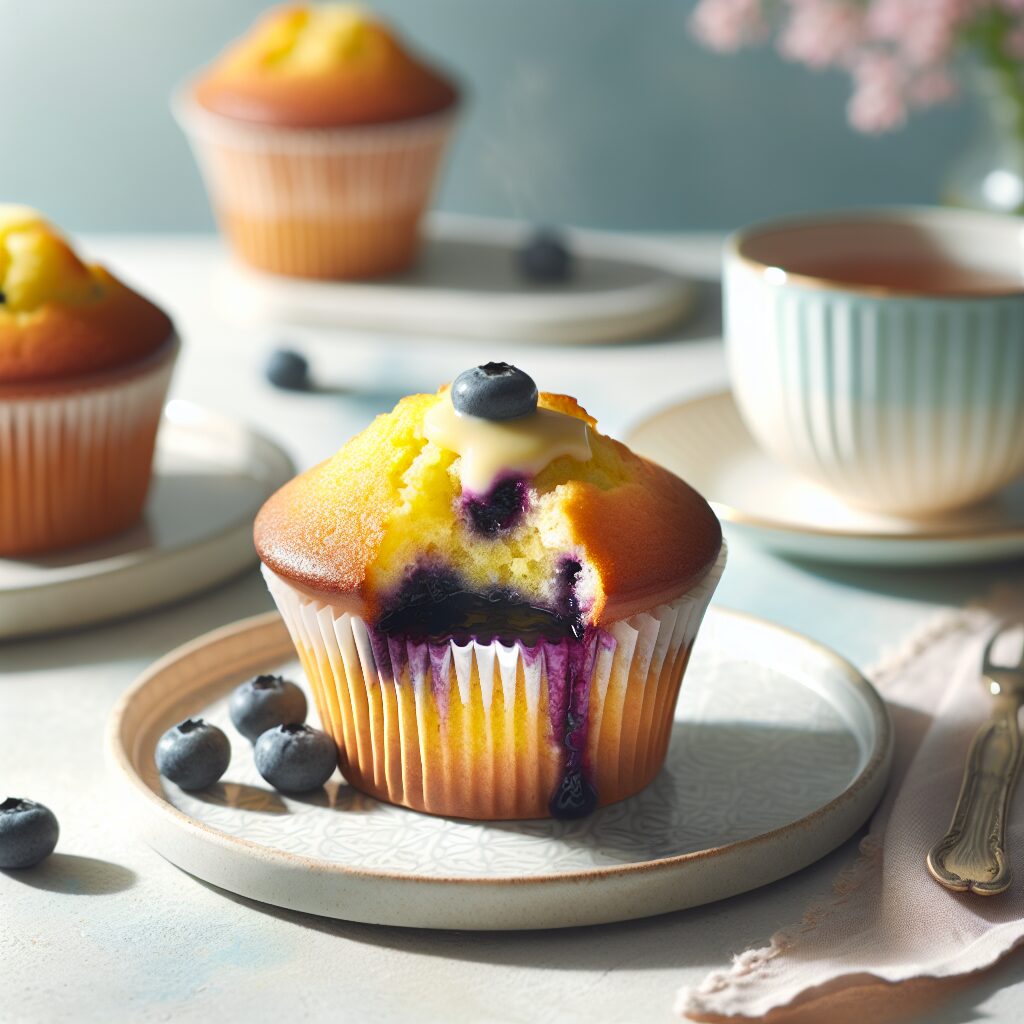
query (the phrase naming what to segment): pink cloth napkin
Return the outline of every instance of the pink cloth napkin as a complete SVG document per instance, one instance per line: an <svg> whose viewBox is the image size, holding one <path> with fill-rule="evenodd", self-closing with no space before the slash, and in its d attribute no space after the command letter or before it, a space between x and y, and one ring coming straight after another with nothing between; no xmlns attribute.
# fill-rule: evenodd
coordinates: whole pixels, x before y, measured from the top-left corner
<svg viewBox="0 0 1024 1024"><path fill-rule="evenodd" d="M1024 783L1011 810L1006 842L1015 879L1009 891L992 897L950 893L930 878L924 865L927 851L946 831L959 790L965 755L972 736L992 708L979 680L982 649L1003 615L1020 612L1024 595L1004 595L992 606L947 613L928 625L868 675L888 702L895 729L895 758L890 783L857 856L837 877L832 892L807 910L799 922L772 937L768 945L736 955L730 968L711 973L700 986L680 991L676 1011L692 1019L757 1018L783 1007L851 992L872 979L892 983L924 978L949 978L986 968L1024 939Z"/></svg>

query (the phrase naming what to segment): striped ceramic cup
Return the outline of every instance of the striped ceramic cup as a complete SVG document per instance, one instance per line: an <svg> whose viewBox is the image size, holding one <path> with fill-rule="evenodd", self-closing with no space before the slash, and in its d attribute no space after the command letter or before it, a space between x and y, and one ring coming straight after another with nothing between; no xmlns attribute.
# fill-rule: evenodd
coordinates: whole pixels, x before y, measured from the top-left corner
<svg viewBox="0 0 1024 1024"><path fill-rule="evenodd" d="M945 209L903 208L851 212L775 222L740 231L727 242L724 260L725 327L730 378L740 412L756 440L773 457L863 507L899 515L922 516L985 499L1024 472L1024 219Z"/></svg>

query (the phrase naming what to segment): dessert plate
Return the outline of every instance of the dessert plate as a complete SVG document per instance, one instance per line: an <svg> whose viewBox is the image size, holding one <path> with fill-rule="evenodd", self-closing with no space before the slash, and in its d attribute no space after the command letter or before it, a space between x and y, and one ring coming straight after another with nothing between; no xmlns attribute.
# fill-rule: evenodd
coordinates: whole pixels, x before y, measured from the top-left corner
<svg viewBox="0 0 1024 1024"><path fill-rule="evenodd" d="M294 474L291 460L277 445L235 421L179 399L168 402L158 438L153 483L143 520L129 532L95 544L27 559L0 559L0 638L11 638L89 624L148 609L201 590L229 578L256 561L251 532L253 517L264 500Z"/></svg>
<svg viewBox="0 0 1024 1024"><path fill-rule="evenodd" d="M696 285L671 267L664 246L575 231L570 238L575 260L575 274L566 284L530 285L517 272L515 256L523 242L524 227L507 223L443 217L428 223L423 250L415 266L405 274L374 282L330 282L281 277L230 263L221 270L215 284L216 301L224 317L243 326L337 327L484 340L572 344L621 341L649 336L680 320L694 307Z"/></svg>
<svg viewBox="0 0 1024 1024"><path fill-rule="evenodd" d="M682 402L660 412L629 430L626 441L634 450L676 472L706 496L723 522L782 554L840 563L911 566L968 563L1024 557L1024 478L987 503L921 520L902 519L855 508L771 459L756 444L743 423L729 391Z"/></svg>
<svg viewBox="0 0 1024 1024"><path fill-rule="evenodd" d="M806 866L848 838L871 813L884 787L891 757L891 730L883 702L865 679L838 655L798 635L741 614L711 609L698 639L682 692L666 766L645 792L577 821L472 822L424 815L378 802L352 789L337 777L310 797L284 797L271 790L255 770L249 745L230 727L225 698L236 684L257 672L280 671L305 685L282 621L272 612L217 630L173 652L149 669L115 707L108 731L108 752L125 800L124 812L151 846L184 870L226 890L277 906L355 921L402 926L462 929L529 929L584 925L649 916L706 903L760 886ZM223 781L208 792L188 794L159 777L154 766L154 746L163 731L184 717L199 714L225 728L232 740L233 758Z"/></svg>

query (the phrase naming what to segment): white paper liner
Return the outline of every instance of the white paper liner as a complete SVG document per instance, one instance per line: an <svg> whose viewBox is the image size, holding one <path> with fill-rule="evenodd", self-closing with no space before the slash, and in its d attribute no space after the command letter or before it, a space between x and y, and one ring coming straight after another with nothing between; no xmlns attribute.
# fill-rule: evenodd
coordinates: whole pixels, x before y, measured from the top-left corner
<svg viewBox="0 0 1024 1024"><path fill-rule="evenodd" d="M391 802L437 814L492 819L548 816L550 801L565 768L564 737L552 720L552 700L565 678L556 668L565 646L543 642L533 649L499 643L435 644L389 641L389 656L376 649L365 620L300 592L264 566L264 576L303 663L323 726L340 744L342 773L356 787ZM585 661L590 666L584 770L602 804L625 798L650 783L665 758L680 683L693 641L726 563L725 544L709 574L688 593L674 601L604 627L591 638Z"/></svg>
<svg viewBox="0 0 1024 1024"><path fill-rule="evenodd" d="M149 484L156 432L178 349L176 340L171 353L144 370L105 382L83 384L55 393L0 398L0 556L46 551L97 539L125 528L140 516Z"/></svg>
<svg viewBox="0 0 1024 1024"><path fill-rule="evenodd" d="M386 125L329 129L284 129L241 122L207 112L181 93L174 101L175 114L189 139L220 225L240 257L251 264L274 272L323 277L366 276L398 270L414 257L419 219L429 204L439 165L455 119L454 111Z"/></svg>

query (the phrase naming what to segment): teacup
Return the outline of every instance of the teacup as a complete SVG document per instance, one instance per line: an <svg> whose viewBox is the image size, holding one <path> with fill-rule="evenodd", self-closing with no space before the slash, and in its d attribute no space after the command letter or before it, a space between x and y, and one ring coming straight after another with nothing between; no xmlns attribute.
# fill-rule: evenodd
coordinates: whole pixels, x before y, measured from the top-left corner
<svg viewBox="0 0 1024 1024"><path fill-rule="evenodd" d="M976 502L997 492L1024 471L1024 219L948 209L894 208L795 218L748 228L729 238L724 257L725 332L729 371L738 408L757 442L774 458L831 489L852 504L896 515L923 516Z"/></svg>

